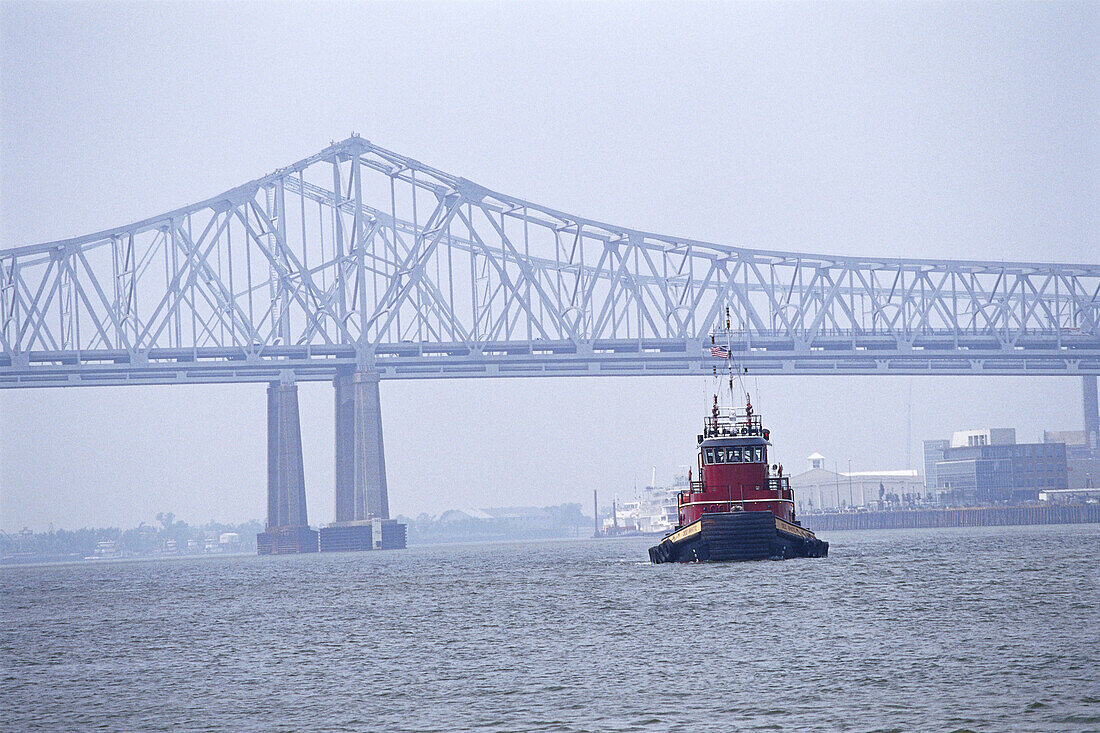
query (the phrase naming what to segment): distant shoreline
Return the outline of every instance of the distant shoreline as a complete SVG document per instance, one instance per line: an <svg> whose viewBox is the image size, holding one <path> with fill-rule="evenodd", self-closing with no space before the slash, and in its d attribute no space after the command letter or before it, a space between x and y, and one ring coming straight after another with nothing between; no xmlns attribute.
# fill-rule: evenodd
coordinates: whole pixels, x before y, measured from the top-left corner
<svg viewBox="0 0 1100 733"><path fill-rule="evenodd" d="M1078 505L950 508L803 515L802 525L816 532L907 529L968 528L998 526L1074 525L1100 523L1100 504ZM0 558L0 570L49 566L114 564L163 561L210 560L259 556L252 552L164 555L143 555L103 558L44 556L8 556ZM624 534L609 536L562 536L531 538L505 538L451 539L434 542L415 542L409 544L409 549L452 545L461 546L521 543L533 540L548 541L635 539L660 535Z"/></svg>
<svg viewBox="0 0 1100 733"><path fill-rule="evenodd" d="M0 569L40 567L46 566L118 564L140 562L198 560L213 560L225 558L260 557L256 552L236 552L232 553L199 553L168 555L137 555L126 557L114 557L94 558L75 556L64 557L58 556L10 556L0 557ZM477 539L452 539L429 542L409 542L408 549L432 547L522 543L530 541L554 542L591 539L584 535L574 536L520 537L500 537ZM294 553L279 555L279 557L319 556L329 554L349 554L345 552L338 553ZM363 554L350 550L351 554Z"/></svg>
<svg viewBox="0 0 1100 733"><path fill-rule="evenodd" d="M163 561L176 561L192 559L212 560L225 558L248 557L256 556L255 552L237 552L235 553L187 554L169 555L139 555L127 557L107 557L101 558L45 556L33 556L23 559L18 556L7 556L0 559L0 569L9 568L22 568L48 566L118 564L140 562Z"/></svg>

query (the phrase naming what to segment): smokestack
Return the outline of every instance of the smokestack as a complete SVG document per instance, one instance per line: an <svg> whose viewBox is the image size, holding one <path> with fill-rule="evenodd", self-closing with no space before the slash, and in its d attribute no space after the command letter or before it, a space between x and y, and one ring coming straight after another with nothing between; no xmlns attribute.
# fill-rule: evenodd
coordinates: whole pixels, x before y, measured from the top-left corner
<svg viewBox="0 0 1100 733"><path fill-rule="evenodd" d="M598 502L597 491L595 488L593 491L594 509L594 531L595 529L594 537L598 537L600 533L600 530L598 514Z"/></svg>
<svg viewBox="0 0 1100 733"><path fill-rule="evenodd" d="M1083 385L1084 426L1086 434L1086 443L1091 453L1097 455L1100 439L1100 412L1098 408L1098 389L1096 376L1083 376Z"/></svg>

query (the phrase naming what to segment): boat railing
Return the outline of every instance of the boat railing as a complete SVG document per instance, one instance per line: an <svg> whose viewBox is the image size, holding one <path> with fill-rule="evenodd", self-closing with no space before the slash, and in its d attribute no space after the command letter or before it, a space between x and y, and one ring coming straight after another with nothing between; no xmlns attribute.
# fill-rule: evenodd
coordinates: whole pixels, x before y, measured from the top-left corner
<svg viewBox="0 0 1100 733"><path fill-rule="evenodd" d="M766 486L769 491L776 491L781 499L789 499L793 500L793 495L790 488L789 477L785 476L769 476L766 480Z"/></svg>
<svg viewBox="0 0 1100 733"><path fill-rule="evenodd" d="M763 435L764 431L760 415L732 414L728 413L704 418L704 436L709 437L727 437L753 435Z"/></svg>
<svg viewBox="0 0 1100 733"><path fill-rule="evenodd" d="M742 504L748 501L757 502L766 500L757 498L746 500L744 494L744 487L740 487L736 490L731 486L715 486L705 487L703 481L690 481L689 489L678 491L678 504L682 505L690 500L690 494L696 494L708 491L721 497L725 493L725 503L734 504ZM776 492L778 499L793 501L793 494L789 482L789 476L770 476L765 479L765 489Z"/></svg>
<svg viewBox="0 0 1100 733"><path fill-rule="evenodd" d="M789 477L785 476L767 476L765 485L768 490L775 491L790 492ZM701 493L705 491L705 486L703 481L691 481L689 489L680 491L679 495L683 496L689 493ZM710 490L713 491L719 490L730 491L731 487L727 486L719 487L711 486Z"/></svg>

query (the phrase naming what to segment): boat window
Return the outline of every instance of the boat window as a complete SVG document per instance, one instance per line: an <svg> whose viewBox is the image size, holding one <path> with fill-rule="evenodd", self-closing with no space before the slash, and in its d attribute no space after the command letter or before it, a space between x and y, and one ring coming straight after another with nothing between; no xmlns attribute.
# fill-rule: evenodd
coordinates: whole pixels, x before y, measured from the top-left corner
<svg viewBox="0 0 1100 733"><path fill-rule="evenodd" d="M730 451L731 455L730 458L731 462L741 462L742 458L741 448L731 448Z"/></svg>
<svg viewBox="0 0 1100 733"><path fill-rule="evenodd" d="M726 452L724 448L717 448L715 452L716 452L716 462L721 463L726 463Z"/></svg>
<svg viewBox="0 0 1100 733"><path fill-rule="evenodd" d="M705 448L705 462L708 464L713 464L715 461L714 450L711 448Z"/></svg>
<svg viewBox="0 0 1100 733"><path fill-rule="evenodd" d="M763 447L758 446L754 450L754 461L759 463L764 461L764 454Z"/></svg>

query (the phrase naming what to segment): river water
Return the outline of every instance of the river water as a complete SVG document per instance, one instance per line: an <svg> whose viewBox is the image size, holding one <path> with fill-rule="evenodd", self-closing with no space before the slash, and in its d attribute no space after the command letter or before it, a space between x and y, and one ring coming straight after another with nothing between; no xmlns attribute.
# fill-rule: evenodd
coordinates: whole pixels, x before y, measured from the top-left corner
<svg viewBox="0 0 1100 733"><path fill-rule="evenodd" d="M911 731L1100 730L1100 525L830 533L830 558L731 564L649 565L644 538L410 548L403 552L81 564L0 569L0 730L139 730L630 731L771 730Z"/></svg>

